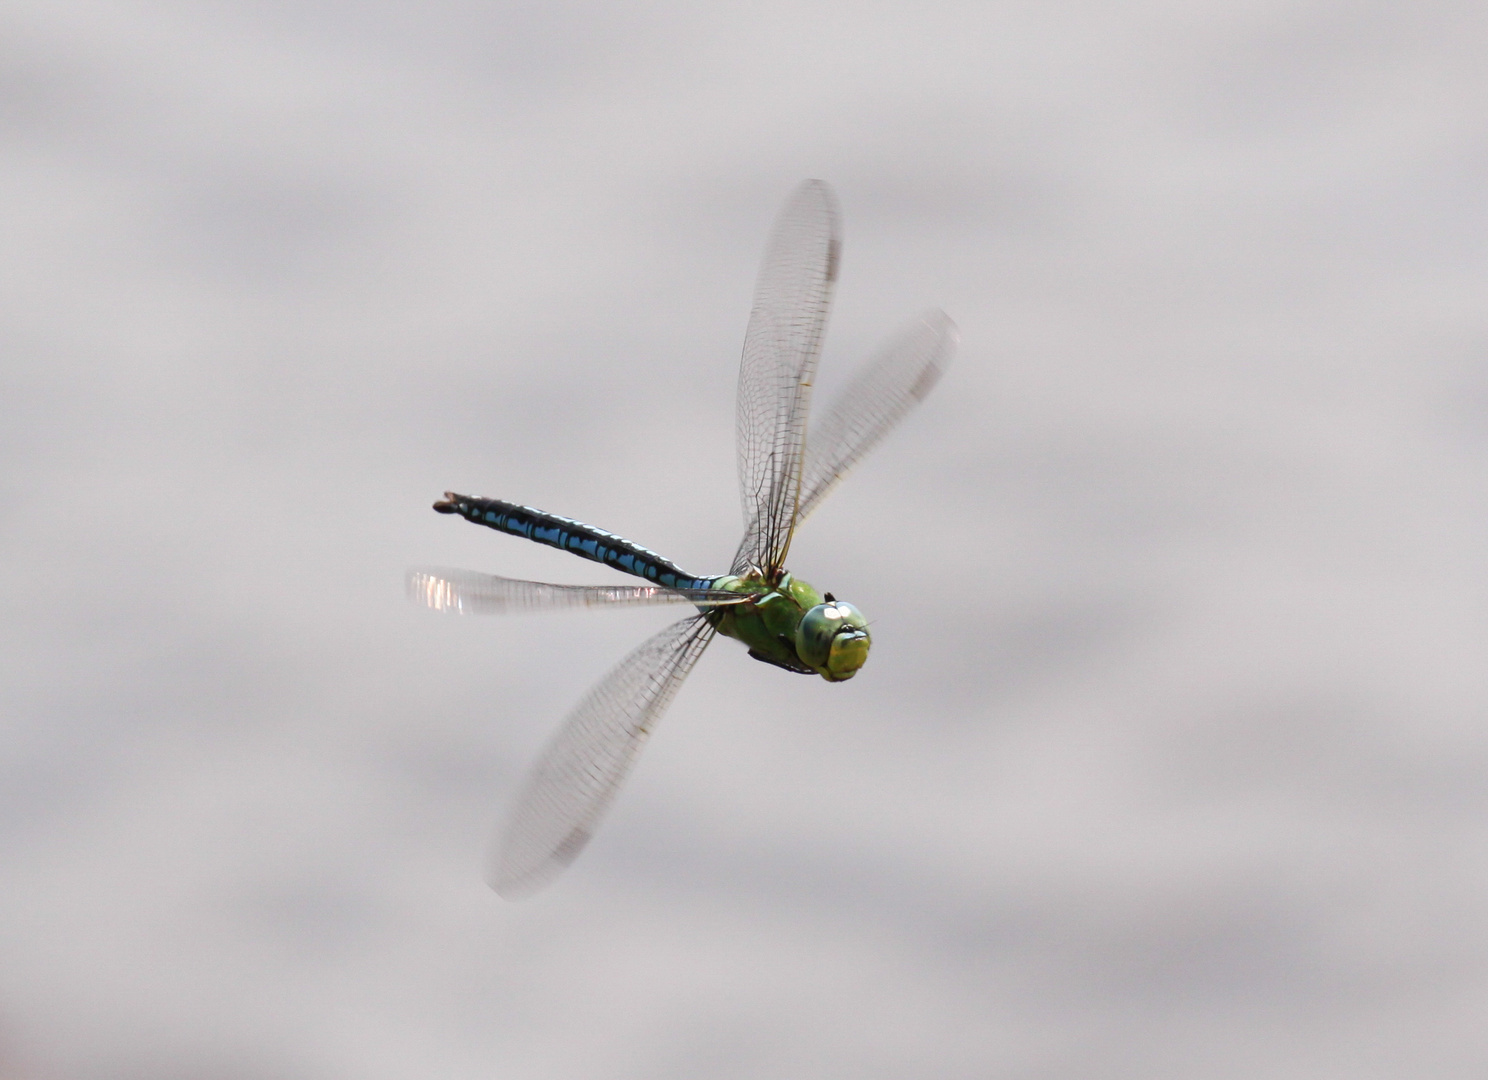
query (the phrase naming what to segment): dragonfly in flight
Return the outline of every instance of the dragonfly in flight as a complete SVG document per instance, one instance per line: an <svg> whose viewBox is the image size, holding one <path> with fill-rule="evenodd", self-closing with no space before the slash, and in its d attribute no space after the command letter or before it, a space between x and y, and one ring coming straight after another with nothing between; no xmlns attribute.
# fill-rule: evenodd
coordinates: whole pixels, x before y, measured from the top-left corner
<svg viewBox="0 0 1488 1080"><path fill-rule="evenodd" d="M411 598L435 610L457 613L507 613L569 608L675 604L697 609L638 646L587 693L545 748L526 781L491 862L490 883L505 898L524 896L551 881L578 856L621 786L649 734L716 633L743 642L750 656L788 671L843 682L864 666L871 643L867 620L856 607L797 578L784 568L794 531L845 474L932 390L950 361L959 335L943 311L929 311L889 341L808 430L807 421L814 379L840 258L839 213L831 188L815 180L799 185L777 219L756 285L738 380L736 421L737 461L745 531L726 576L695 576L647 548L584 523L515 503L447 492L434 510L573 553L644 579L643 585L559 585L443 568L411 569L407 581Z"/></svg>

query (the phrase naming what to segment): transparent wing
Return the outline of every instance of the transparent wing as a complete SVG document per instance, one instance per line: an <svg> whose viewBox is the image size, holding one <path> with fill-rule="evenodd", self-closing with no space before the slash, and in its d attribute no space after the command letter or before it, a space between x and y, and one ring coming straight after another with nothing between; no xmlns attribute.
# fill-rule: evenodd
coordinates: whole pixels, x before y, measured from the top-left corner
<svg viewBox="0 0 1488 1080"><path fill-rule="evenodd" d="M812 385L839 261L838 212L834 195L826 184L814 180L803 183L788 201L776 223L757 282L740 368L737 402L737 452L745 533L731 570L738 574L751 566L773 568L783 560L795 519L803 441Z"/></svg>
<svg viewBox="0 0 1488 1080"><path fill-rule="evenodd" d="M527 779L493 861L489 882L504 898L515 899L535 891L556 877L582 850L625 779L647 736L712 638L715 630L700 614L667 627L629 654L585 696L541 755Z"/></svg>
<svg viewBox="0 0 1488 1080"><path fill-rule="evenodd" d="M409 599L435 610L465 614L504 614L588 607L687 604L702 607L714 607L746 602L750 597L719 590L697 589L673 589L650 585L565 585L513 579L452 568L410 569L406 580Z"/></svg>
<svg viewBox="0 0 1488 1080"><path fill-rule="evenodd" d="M931 311L887 343L812 426L806 445L796 522L804 520L843 475L876 445L934 387L949 364L960 336L955 326L944 311Z"/></svg>

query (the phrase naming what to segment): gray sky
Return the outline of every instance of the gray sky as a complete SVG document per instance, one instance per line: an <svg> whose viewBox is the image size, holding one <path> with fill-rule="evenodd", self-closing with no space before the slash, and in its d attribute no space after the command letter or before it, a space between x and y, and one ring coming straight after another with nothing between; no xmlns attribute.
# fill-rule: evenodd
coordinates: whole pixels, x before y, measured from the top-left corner
<svg viewBox="0 0 1488 1080"><path fill-rule="evenodd" d="M1488 1064L1488 578L1488 77L1482 4L958 4L920 5L63 4L17 0L0 14L0 794L0 1076L7 1080L348 1080L617 1078L1478 1078ZM548 893L512 906L481 883L482 849L532 757L585 687L670 615L645 611L487 621L439 617L404 602L402 571L422 562L579 583L619 575L430 512L446 488L528 502L627 535L702 573L724 569L739 535L731 399L753 277L776 208L804 176L831 181L845 209L844 267L821 377L827 396L882 337L926 307L944 307L962 328L962 351L937 392L826 504L792 546L792 569L875 619L872 663L844 686L787 676L719 641L685 687L596 842Z"/></svg>

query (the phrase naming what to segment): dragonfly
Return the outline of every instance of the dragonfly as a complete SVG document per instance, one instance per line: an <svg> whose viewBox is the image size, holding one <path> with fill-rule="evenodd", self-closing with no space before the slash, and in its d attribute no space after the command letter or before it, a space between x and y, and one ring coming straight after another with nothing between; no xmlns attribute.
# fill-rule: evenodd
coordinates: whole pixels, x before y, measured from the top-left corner
<svg viewBox="0 0 1488 1080"><path fill-rule="evenodd" d="M446 492L434 510L577 555L643 579L645 584L570 585L512 579L478 572L434 567L409 570L407 583L411 599L439 612L491 614L646 605L688 605L695 611L643 642L588 691L541 753L520 791L503 835L493 849L487 878L500 895L516 900L556 879L585 847L630 772L646 739L709 644L719 634L743 642L751 657L784 670L844 683L862 668L872 646L868 621L858 608L790 573L785 565L796 529L848 471L930 392L947 368L959 338L955 326L942 310L929 311L889 340L808 430L807 422L815 374L840 261L840 215L835 195L826 183L812 179L797 187L776 220L756 284L738 379L736 418L737 469L745 529L727 575L696 576L647 548L582 522L503 500Z"/></svg>

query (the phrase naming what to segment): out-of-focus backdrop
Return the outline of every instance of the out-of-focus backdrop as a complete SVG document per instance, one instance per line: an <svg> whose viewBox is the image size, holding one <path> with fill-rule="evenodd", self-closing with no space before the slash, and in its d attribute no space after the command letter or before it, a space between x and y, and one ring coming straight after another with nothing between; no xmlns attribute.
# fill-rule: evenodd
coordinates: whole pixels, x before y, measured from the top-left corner
<svg viewBox="0 0 1488 1080"><path fill-rule="evenodd" d="M1488 25L1481 3L917 4L16 3L0 14L0 1069L5 1080L398 1080L500 1078L1479 1078L1488 1061ZM487 621L438 616L404 601L404 568L434 563L568 582L620 576L429 511L446 488L532 503L632 537L701 572L724 569L738 536L732 391L754 275L776 209L806 176L832 182L845 208L844 267L821 374L824 398L883 337L929 306L958 320L963 347L942 386L811 520L791 551L796 571L874 618L873 661L846 686L786 676L720 640L682 691L597 840L555 887L522 905L502 902L481 881L483 850L527 765L585 686L674 613L649 611Z"/></svg>

